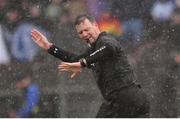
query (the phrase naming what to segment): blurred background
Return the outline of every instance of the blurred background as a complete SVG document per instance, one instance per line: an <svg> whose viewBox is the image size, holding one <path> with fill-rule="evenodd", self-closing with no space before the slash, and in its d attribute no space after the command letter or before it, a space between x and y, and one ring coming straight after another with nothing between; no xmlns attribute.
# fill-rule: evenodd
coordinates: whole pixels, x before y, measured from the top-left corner
<svg viewBox="0 0 180 119"><path fill-rule="evenodd" d="M130 62L135 72L136 78L142 85L150 100L151 106L150 113L152 118L166 118L170 117L173 118L180 117L180 86L180 0L0 0L0 118L9 117L9 111L13 109L18 109L22 103L23 97L21 92L17 90L15 80L18 72L27 71L31 71L33 80L39 86L41 91L39 107L37 112L34 117L58 118L91 118L95 117L100 105L103 100L102 96L97 88L95 80L92 75L91 71L85 69L82 73L71 80L68 73L57 72L57 66L61 61L55 58L37 47L31 39L30 33L32 28L36 28L46 35L50 41L55 43L58 46L70 52L80 53L87 48L86 44L80 40L74 28L73 23L76 16L83 13L87 13L93 15L96 19L101 30L106 31L117 37L126 51Z"/></svg>

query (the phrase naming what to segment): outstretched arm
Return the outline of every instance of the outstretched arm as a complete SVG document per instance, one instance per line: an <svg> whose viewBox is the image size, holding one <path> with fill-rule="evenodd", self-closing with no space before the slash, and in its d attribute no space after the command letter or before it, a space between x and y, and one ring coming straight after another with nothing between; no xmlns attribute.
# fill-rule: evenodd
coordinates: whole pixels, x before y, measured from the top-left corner
<svg viewBox="0 0 180 119"><path fill-rule="evenodd" d="M31 33L33 41L40 47L45 50L50 54L57 58L61 59L62 61L69 62L76 62L82 57L86 56L87 54L87 52L85 52L85 53L81 55L77 55L66 51L54 45L53 43L49 42L47 38L41 33L38 30L34 29L33 29Z"/></svg>
<svg viewBox="0 0 180 119"><path fill-rule="evenodd" d="M101 47L89 55L81 59L77 62L70 63L68 62L62 62L59 66L58 64L58 69L61 71L72 72L71 77L72 78L77 74L80 72L83 67L90 67L91 64L104 59L108 57L109 57L113 56L115 51L114 52L115 47L110 44L103 44Z"/></svg>

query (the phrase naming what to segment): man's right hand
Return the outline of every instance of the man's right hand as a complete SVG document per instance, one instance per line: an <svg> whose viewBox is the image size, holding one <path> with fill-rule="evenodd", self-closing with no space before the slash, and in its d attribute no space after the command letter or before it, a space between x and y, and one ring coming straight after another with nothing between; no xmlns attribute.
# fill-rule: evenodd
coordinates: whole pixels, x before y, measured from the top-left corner
<svg viewBox="0 0 180 119"><path fill-rule="evenodd" d="M52 42L51 44L44 35L37 30L35 29L34 28L31 32L31 35L34 42L42 48L46 50L47 50L52 46Z"/></svg>

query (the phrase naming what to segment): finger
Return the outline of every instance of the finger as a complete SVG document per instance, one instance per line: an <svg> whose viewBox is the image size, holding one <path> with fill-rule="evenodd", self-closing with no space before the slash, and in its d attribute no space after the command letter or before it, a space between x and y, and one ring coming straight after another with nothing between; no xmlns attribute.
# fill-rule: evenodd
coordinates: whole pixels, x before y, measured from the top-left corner
<svg viewBox="0 0 180 119"><path fill-rule="evenodd" d="M40 33L36 30L32 30L31 33L38 35Z"/></svg>
<svg viewBox="0 0 180 119"><path fill-rule="evenodd" d="M36 37L36 38L40 40L43 36L44 37L41 33L36 31L32 31L31 34L31 35Z"/></svg>
<svg viewBox="0 0 180 119"><path fill-rule="evenodd" d="M34 32L34 34L35 32L37 36L40 37L45 37L42 33L35 29Z"/></svg>
<svg viewBox="0 0 180 119"><path fill-rule="evenodd" d="M78 73L73 73L71 76L71 80L76 74Z"/></svg>
<svg viewBox="0 0 180 119"><path fill-rule="evenodd" d="M60 64L62 65L58 65L58 68L70 68L71 66L64 64Z"/></svg>
<svg viewBox="0 0 180 119"><path fill-rule="evenodd" d="M58 67L58 69L69 69L71 68L62 67Z"/></svg>
<svg viewBox="0 0 180 119"><path fill-rule="evenodd" d="M60 72L73 72L71 70L67 69L59 69Z"/></svg>
<svg viewBox="0 0 180 119"><path fill-rule="evenodd" d="M32 32L31 35L34 39L35 37L35 40L38 40L42 37L40 37L35 33Z"/></svg>
<svg viewBox="0 0 180 119"><path fill-rule="evenodd" d="M65 64L67 62L62 62L59 64Z"/></svg>
<svg viewBox="0 0 180 119"><path fill-rule="evenodd" d="M39 34L40 34L42 33L37 30L37 29L33 29L33 31Z"/></svg>
<svg viewBox="0 0 180 119"><path fill-rule="evenodd" d="M66 70L64 69L69 70L71 69L68 68L57 68L60 70Z"/></svg>
<svg viewBox="0 0 180 119"><path fill-rule="evenodd" d="M73 68L67 67L58 67L58 69L66 69L71 70Z"/></svg>
<svg viewBox="0 0 180 119"><path fill-rule="evenodd" d="M57 67L61 69L62 68L70 68L67 66L61 65Z"/></svg>
<svg viewBox="0 0 180 119"><path fill-rule="evenodd" d="M33 35L32 34L32 38L34 41L38 41L39 39L37 36Z"/></svg>
<svg viewBox="0 0 180 119"><path fill-rule="evenodd" d="M70 65L66 63L62 63L58 66L68 66Z"/></svg>
<svg viewBox="0 0 180 119"><path fill-rule="evenodd" d="M37 36L36 32L32 31L31 34L33 36Z"/></svg>
<svg viewBox="0 0 180 119"><path fill-rule="evenodd" d="M67 69L60 69L61 72L65 71L65 72L69 71L67 72L71 72Z"/></svg>
<svg viewBox="0 0 180 119"><path fill-rule="evenodd" d="M38 38L39 38L39 39L44 37L44 36L36 32L31 33Z"/></svg>
<svg viewBox="0 0 180 119"><path fill-rule="evenodd" d="M33 27L32 32L39 34L40 32L36 29L34 28Z"/></svg>
<svg viewBox="0 0 180 119"><path fill-rule="evenodd" d="M37 31L36 28L33 28L32 31Z"/></svg>
<svg viewBox="0 0 180 119"><path fill-rule="evenodd" d="M68 66L70 66L70 63L66 62L62 62L61 65Z"/></svg>

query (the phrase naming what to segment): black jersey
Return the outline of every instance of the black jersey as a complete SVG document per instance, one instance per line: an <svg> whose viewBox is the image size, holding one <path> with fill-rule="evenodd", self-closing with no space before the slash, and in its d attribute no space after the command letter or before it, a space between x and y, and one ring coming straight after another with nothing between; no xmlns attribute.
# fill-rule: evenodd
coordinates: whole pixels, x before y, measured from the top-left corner
<svg viewBox="0 0 180 119"><path fill-rule="evenodd" d="M108 34L104 32L102 32L94 44L91 44L91 46L86 52L81 55L76 55L63 50L63 49L56 47L58 46L53 45L48 51L50 54L66 62L74 62L78 61L82 58L86 60L87 66L87 67L92 69L96 77L98 86L102 94L105 99L108 99L110 94L125 87L127 87L135 83L134 75L131 67L128 62L127 58L123 50L119 41L111 35Z"/></svg>

